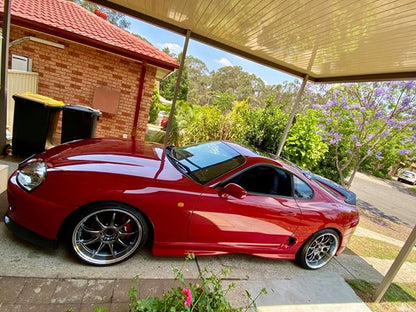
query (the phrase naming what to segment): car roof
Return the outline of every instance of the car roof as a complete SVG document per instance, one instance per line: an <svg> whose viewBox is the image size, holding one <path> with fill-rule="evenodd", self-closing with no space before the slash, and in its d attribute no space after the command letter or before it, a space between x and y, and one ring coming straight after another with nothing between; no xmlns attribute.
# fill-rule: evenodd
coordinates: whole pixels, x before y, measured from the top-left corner
<svg viewBox="0 0 416 312"><path fill-rule="evenodd" d="M259 163L272 164L291 171L296 172L300 175L302 175L302 171L298 168L289 163L284 161L281 159L275 159L271 157L264 156L257 153L248 148L236 143L225 141L223 142L228 145L234 149L240 154L247 159L247 165L251 165Z"/></svg>

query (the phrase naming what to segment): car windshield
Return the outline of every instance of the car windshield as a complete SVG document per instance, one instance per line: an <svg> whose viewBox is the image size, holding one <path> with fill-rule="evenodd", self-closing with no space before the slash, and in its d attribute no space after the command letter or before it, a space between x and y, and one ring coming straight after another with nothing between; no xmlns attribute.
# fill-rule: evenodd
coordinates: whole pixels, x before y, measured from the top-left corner
<svg viewBox="0 0 416 312"><path fill-rule="evenodd" d="M193 179L198 183L205 184L240 166L245 163L245 158L224 142L210 142L184 147L175 147L171 146L166 148L167 155L171 161L179 170Z"/></svg>

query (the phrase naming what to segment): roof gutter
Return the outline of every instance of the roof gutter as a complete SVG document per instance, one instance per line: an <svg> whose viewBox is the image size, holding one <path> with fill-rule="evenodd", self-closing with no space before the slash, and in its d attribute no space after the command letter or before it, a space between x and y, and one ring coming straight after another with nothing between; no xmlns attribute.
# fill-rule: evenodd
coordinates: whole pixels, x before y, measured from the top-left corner
<svg viewBox="0 0 416 312"><path fill-rule="evenodd" d="M26 36L28 37L23 37L13 41L9 43L9 48L15 45L17 45L27 41L32 41L55 47L58 48L63 49L66 47L62 44L61 44L47 40L31 36Z"/></svg>

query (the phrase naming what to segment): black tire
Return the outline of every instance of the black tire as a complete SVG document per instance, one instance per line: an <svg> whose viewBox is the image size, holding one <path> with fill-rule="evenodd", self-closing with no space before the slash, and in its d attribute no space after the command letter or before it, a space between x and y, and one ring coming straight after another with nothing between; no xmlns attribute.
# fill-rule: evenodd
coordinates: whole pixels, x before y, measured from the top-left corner
<svg viewBox="0 0 416 312"><path fill-rule="evenodd" d="M129 258L144 245L148 237L148 226L145 219L140 212L129 206L120 203L108 202L104 202L90 205L75 217L71 223L70 230L68 234L68 238L71 250L77 257L86 263L101 266L119 263Z"/></svg>
<svg viewBox="0 0 416 312"><path fill-rule="evenodd" d="M313 270L321 268L324 266L332 259L339 247L340 241L338 233L334 230L330 229L324 229L317 232L310 237L299 250L297 254L296 259L297 263L303 268Z"/></svg>

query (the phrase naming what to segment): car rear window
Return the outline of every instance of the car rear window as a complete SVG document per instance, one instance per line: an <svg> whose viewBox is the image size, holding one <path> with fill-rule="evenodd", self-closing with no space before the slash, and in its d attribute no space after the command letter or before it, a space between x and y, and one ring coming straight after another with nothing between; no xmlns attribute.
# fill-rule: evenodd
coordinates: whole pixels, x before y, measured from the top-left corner
<svg viewBox="0 0 416 312"><path fill-rule="evenodd" d="M302 180L296 176L294 176L294 192L295 198L300 199L312 199L314 195L314 193L311 187L309 187L307 183L306 183Z"/></svg>

